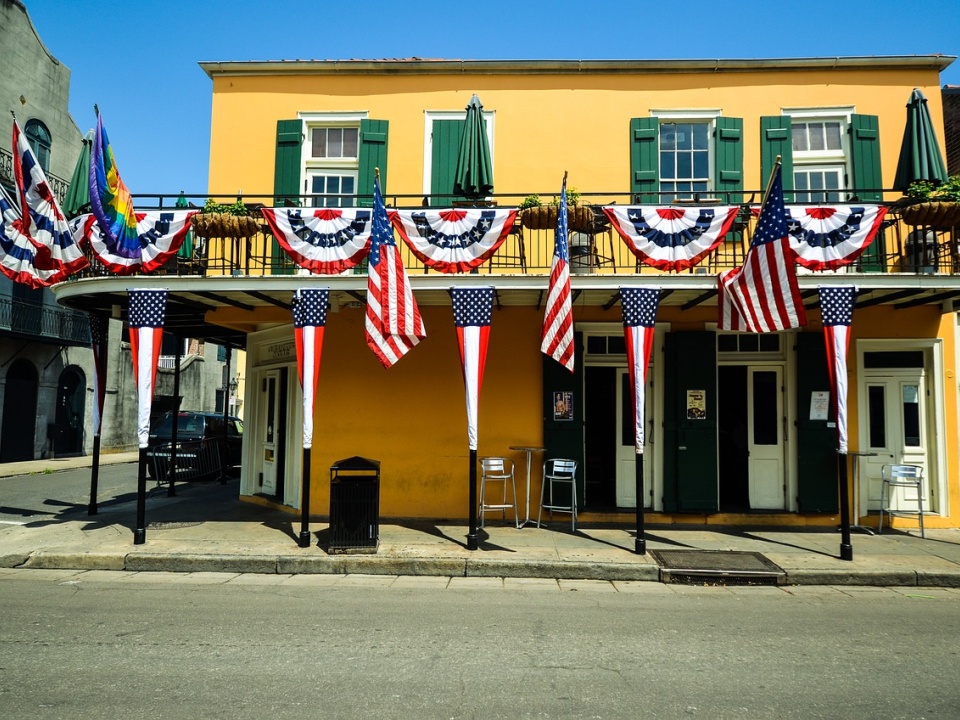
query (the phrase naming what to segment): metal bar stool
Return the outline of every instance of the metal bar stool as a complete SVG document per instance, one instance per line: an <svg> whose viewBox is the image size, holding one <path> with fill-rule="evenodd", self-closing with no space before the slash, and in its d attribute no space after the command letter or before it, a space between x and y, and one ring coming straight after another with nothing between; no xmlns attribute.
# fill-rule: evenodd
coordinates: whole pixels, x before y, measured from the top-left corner
<svg viewBox="0 0 960 720"><path fill-rule="evenodd" d="M577 506L576 477L576 461L568 459L548 459L543 465L543 480L541 490L540 510L538 514L537 527L541 526L542 509L548 509L552 521L554 511L571 513L572 522L572 531L576 532ZM562 494L558 497L554 496L554 485L569 486L569 499L566 503Z"/></svg>
<svg viewBox="0 0 960 720"><path fill-rule="evenodd" d="M481 471L479 495L480 528L484 527L485 512L500 510L505 523L506 520L506 509L513 509L515 525L519 529L519 515L516 500L516 491L513 461L503 457L483 457L481 461ZM502 496L500 502L491 501L487 491L487 483L502 483ZM507 499L507 487L508 481L511 487L512 493L509 503Z"/></svg>
<svg viewBox="0 0 960 720"><path fill-rule="evenodd" d="M885 510L889 516L901 514L918 515L921 537L925 539L923 508L923 467L916 465L902 465L884 464L881 470L882 478L878 534L882 533L883 521L883 515ZM892 509L893 501L890 488L903 488L916 489L916 496L917 510ZM908 503L913 499L907 498Z"/></svg>

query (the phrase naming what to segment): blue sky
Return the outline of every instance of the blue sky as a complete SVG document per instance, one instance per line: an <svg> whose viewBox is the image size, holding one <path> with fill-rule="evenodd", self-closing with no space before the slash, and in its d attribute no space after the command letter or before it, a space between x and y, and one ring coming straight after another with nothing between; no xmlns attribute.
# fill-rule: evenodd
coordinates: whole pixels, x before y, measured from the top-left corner
<svg viewBox="0 0 960 720"><path fill-rule="evenodd" d="M363 3L316 2L285 6L261 0L23 0L42 40L53 55L71 69L70 111L83 133L95 125L94 103L99 105L122 178L133 193L206 193L212 82L198 66L199 61L416 57L478 59L675 59L960 54L960 0L848 2L844 0L748 0L726 4L711 2L664 3L647 0L563 0L535 5L508 0L438 4L435 0L367 0ZM960 85L960 59L941 74L941 84ZM210 188L213 192L232 193L236 188Z"/></svg>

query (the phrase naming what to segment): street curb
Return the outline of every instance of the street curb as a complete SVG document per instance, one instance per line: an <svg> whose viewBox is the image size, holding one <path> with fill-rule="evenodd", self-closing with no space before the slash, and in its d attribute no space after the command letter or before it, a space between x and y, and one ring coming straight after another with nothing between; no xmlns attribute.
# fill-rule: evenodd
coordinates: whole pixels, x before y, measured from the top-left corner
<svg viewBox="0 0 960 720"><path fill-rule="evenodd" d="M786 584L805 585L835 585L858 586L913 586L918 585L918 575L916 571L910 570L829 569L797 569L787 571Z"/></svg>

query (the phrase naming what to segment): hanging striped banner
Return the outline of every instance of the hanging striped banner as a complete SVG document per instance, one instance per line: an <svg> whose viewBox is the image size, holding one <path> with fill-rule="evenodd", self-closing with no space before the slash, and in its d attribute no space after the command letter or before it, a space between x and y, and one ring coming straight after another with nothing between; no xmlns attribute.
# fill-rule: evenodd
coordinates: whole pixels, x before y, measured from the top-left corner
<svg viewBox="0 0 960 720"><path fill-rule="evenodd" d="M347 208L320 208L315 210L300 208L260 208L262 213L277 241L295 264L316 274L330 275L343 273L360 264L368 256L372 214L369 209Z"/></svg>
<svg viewBox="0 0 960 720"><path fill-rule="evenodd" d="M644 263L664 271L679 271L693 267L721 243L732 225L739 209L735 206L707 207L631 207L607 206L602 208L606 216L633 254Z"/></svg>
<svg viewBox="0 0 960 720"><path fill-rule="evenodd" d="M393 225L413 254L429 268L446 273L468 272L478 267L494 254L510 233L517 215L517 209L456 208L450 209L399 210L393 213L391 218Z"/></svg>

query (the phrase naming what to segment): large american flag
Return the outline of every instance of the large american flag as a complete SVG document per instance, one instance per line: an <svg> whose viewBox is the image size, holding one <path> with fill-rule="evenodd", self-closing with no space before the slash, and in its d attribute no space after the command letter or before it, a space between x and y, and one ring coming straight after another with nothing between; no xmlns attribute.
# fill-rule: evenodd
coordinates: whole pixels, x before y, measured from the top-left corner
<svg viewBox="0 0 960 720"><path fill-rule="evenodd" d="M542 340L541 351L553 358L572 373L574 369L574 355L572 309L569 266L566 174L563 181L555 238L555 246L542 331Z"/></svg>
<svg viewBox="0 0 960 720"><path fill-rule="evenodd" d="M782 187L781 166L777 163L759 217L753 239L742 266L718 276L719 325L721 330L760 333L781 331L806 325L806 319L796 275L795 254L790 247Z"/></svg>
<svg viewBox="0 0 960 720"><path fill-rule="evenodd" d="M854 286L841 286L839 287L820 287L819 292L833 404L836 411L839 453L846 454L848 449L847 426L847 392L848 388L847 357L850 329L857 291Z"/></svg>
<svg viewBox="0 0 960 720"><path fill-rule="evenodd" d="M128 293L129 302L128 311L129 334L132 354L134 376L138 391L138 439L140 448L146 448L148 444L150 424L150 414L157 368L160 354L167 299L167 290L130 289Z"/></svg>
<svg viewBox="0 0 960 720"><path fill-rule="evenodd" d="M314 406L329 297L329 291L326 287L315 289L298 289L295 294L292 307L294 323L294 332L299 374L303 398L303 449L309 449L312 445Z"/></svg>
<svg viewBox="0 0 960 720"><path fill-rule="evenodd" d="M644 427L645 395L645 384L654 335L655 321L659 303L660 288L620 288L622 314L627 353L633 410L636 454L642 454L645 440Z"/></svg>
<svg viewBox="0 0 960 720"><path fill-rule="evenodd" d="M94 436L101 434L102 417L105 396L106 370L105 343L108 332L108 318L103 314L91 312L88 316L92 342L93 360L93 382L94 400L92 409L93 417L93 426L92 430Z"/></svg>
<svg viewBox="0 0 960 720"><path fill-rule="evenodd" d="M477 428L479 396L484 372L492 315L494 292L492 286L482 288L452 288L453 310L463 373L466 395L469 449L477 450Z"/></svg>
<svg viewBox="0 0 960 720"><path fill-rule="evenodd" d="M367 304L365 327L366 342L385 367L389 368L425 337L425 330L393 233L381 192L379 178L374 179L374 203L368 273Z"/></svg>

